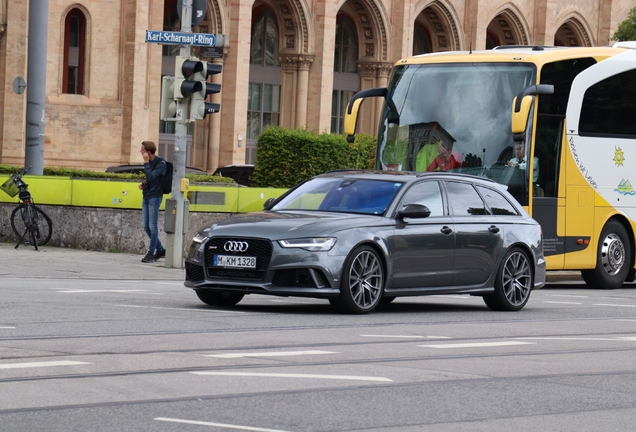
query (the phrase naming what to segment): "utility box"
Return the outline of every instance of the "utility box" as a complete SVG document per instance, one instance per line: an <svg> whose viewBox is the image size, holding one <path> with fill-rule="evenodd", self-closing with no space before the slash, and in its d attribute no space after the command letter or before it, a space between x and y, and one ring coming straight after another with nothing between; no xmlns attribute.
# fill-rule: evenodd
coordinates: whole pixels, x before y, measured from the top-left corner
<svg viewBox="0 0 636 432"><path fill-rule="evenodd" d="M176 218L177 200L171 198L166 200L165 208L164 223L164 229L165 233L170 234L174 234L176 231ZM188 230L189 200L184 200L183 230L182 233L185 234Z"/></svg>

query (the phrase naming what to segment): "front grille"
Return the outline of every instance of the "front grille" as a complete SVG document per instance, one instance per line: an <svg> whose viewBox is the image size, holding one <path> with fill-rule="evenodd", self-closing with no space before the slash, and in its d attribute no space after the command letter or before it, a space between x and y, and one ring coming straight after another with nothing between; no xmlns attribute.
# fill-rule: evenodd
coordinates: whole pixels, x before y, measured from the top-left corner
<svg viewBox="0 0 636 432"><path fill-rule="evenodd" d="M249 238L239 238L218 237L210 239L206 244L204 254L207 273L212 278L217 277L227 279L263 279L267 270L271 258L272 250L272 246L269 240ZM256 257L256 269L220 268L214 266L214 255L247 256L252 257ZM248 248L243 252L224 251L224 244L229 241L240 241L248 243Z"/></svg>
<svg viewBox="0 0 636 432"><path fill-rule="evenodd" d="M205 280L205 276L203 267L186 262L185 264L186 276L187 281L197 282Z"/></svg>

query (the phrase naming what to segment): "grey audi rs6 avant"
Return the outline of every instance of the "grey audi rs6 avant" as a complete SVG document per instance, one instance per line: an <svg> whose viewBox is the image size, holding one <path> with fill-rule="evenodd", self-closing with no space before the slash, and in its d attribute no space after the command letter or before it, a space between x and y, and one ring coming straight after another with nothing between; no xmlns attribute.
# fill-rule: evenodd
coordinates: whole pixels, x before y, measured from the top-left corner
<svg viewBox="0 0 636 432"><path fill-rule="evenodd" d="M200 300L209 305L234 306L247 294L325 298L340 312L358 314L371 312L381 303L388 303L397 297L442 294L465 294L482 297L490 310L515 311L522 309L529 299L531 290L544 287L546 272L541 228L501 185L485 178L451 173L413 173L382 171L334 171L314 177L296 186L277 199L266 203L263 212L236 215L205 227L195 236L187 254L185 287L193 288Z"/></svg>

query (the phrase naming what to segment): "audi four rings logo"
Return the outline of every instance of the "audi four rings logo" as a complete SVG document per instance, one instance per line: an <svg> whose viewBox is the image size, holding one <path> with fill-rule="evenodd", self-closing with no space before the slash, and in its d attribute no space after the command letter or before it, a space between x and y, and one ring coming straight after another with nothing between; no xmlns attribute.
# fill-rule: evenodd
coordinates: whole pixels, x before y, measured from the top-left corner
<svg viewBox="0 0 636 432"><path fill-rule="evenodd" d="M224 250L228 252L245 252L248 248L248 242L244 241L227 241L224 245Z"/></svg>

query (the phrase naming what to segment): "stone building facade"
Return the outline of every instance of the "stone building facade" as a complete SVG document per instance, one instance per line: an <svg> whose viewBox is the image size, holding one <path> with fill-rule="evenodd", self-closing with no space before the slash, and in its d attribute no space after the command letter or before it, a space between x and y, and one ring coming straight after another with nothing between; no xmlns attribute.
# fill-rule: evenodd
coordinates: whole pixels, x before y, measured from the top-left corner
<svg viewBox="0 0 636 432"><path fill-rule="evenodd" d="M192 51L203 59L223 64L223 73L211 76L210 81L222 84L221 93L208 97L221 105L221 111L189 126L187 164L211 171L218 166L254 161L254 144L262 128L270 124L288 127L303 127L320 132L340 132L345 103L356 90L387 85L392 65L402 57L429 52L491 48L497 45L548 45L589 46L608 45L614 31L636 4L636 0L361 0L208 0L205 18L193 31L227 35L222 58L206 58L198 48ZM140 162L139 145L146 138L160 143L160 153L170 159L174 137L171 123L159 121L161 76L174 74L175 47L145 43L145 30L180 30L176 0L49 0L44 165L102 170L112 165ZM24 164L26 95L13 92L13 79L27 76L28 0L0 0L0 141L0 164ZM379 108L371 103L364 107L360 129L374 134Z"/></svg>

